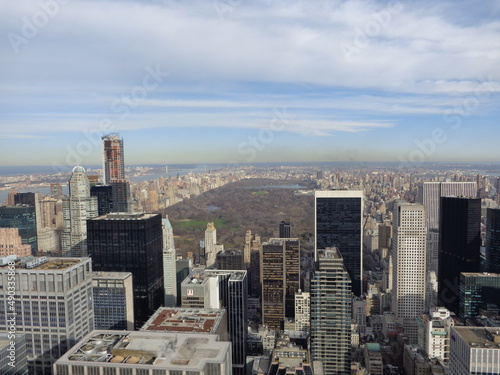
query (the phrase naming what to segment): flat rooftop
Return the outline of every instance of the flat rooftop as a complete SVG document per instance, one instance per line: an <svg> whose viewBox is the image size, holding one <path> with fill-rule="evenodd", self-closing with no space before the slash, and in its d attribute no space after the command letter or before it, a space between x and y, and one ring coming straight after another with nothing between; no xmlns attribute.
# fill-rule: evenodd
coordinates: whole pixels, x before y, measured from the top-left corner
<svg viewBox="0 0 500 375"><path fill-rule="evenodd" d="M64 355L56 361L55 365L73 365L128 368L144 368L165 369L185 371L202 371L207 363L221 363L225 362L231 343L217 341L218 335L202 334L180 334L149 332L95 330L87 335Z"/></svg>
<svg viewBox="0 0 500 375"><path fill-rule="evenodd" d="M225 316L226 311L222 309L208 309L186 308L171 308L163 307L158 309L148 321L141 327L140 331L156 331L178 333L208 333L215 334Z"/></svg>
<svg viewBox="0 0 500 375"><path fill-rule="evenodd" d="M466 343L472 348L476 348L495 349L500 350L500 328L472 327L465 327L455 326L453 328Z"/></svg>
<svg viewBox="0 0 500 375"><path fill-rule="evenodd" d="M15 266L18 270L22 269L33 270L60 270L69 268L89 258L68 258L62 257L63 258L50 257L37 257L29 256L27 257L19 258L15 260ZM2 266L0 264L0 269L8 267L8 264Z"/></svg>
<svg viewBox="0 0 500 375"><path fill-rule="evenodd" d="M220 275L226 275L230 274L229 280L234 280L239 281L243 280L248 271L240 270L222 270L200 269L198 268L193 270L189 276L181 284L202 284L209 278L213 277L217 277Z"/></svg>
<svg viewBox="0 0 500 375"><path fill-rule="evenodd" d="M94 279L117 279L122 280L132 276L132 273L128 272L92 272L90 276Z"/></svg>
<svg viewBox="0 0 500 375"><path fill-rule="evenodd" d="M145 220L155 216L158 216L160 214L142 213L131 213L121 212L118 212L114 213L110 213L103 215L90 219L91 220Z"/></svg>

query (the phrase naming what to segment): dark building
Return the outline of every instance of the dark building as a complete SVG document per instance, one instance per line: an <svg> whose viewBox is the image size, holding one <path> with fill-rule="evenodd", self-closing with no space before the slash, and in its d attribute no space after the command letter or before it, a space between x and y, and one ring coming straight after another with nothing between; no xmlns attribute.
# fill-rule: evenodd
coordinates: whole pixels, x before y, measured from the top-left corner
<svg viewBox="0 0 500 375"><path fill-rule="evenodd" d="M113 181L120 180L124 180L125 178L124 156L123 139L119 137L117 133L112 133L102 137L104 163L103 167L104 171L104 184L108 184Z"/></svg>
<svg viewBox="0 0 500 375"><path fill-rule="evenodd" d="M133 276L134 306L135 329L140 328L164 301L162 249L163 245L161 215L157 214L132 213L113 213L87 220L87 240L88 252L92 259L93 271L118 272L131 272Z"/></svg>
<svg viewBox="0 0 500 375"><path fill-rule="evenodd" d="M310 350L313 361L322 361L324 374L338 374L347 375L351 374L351 282L347 271L344 266L340 252L336 249L317 249L316 268L311 287L311 300L310 313L311 317Z"/></svg>
<svg viewBox="0 0 500 375"><path fill-rule="evenodd" d="M500 273L500 209L492 209L488 208L487 211L486 234L486 272L495 273Z"/></svg>
<svg viewBox="0 0 500 375"><path fill-rule="evenodd" d="M176 262L176 273L177 295L177 306L181 306L181 284L184 280L187 276L188 277L191 272L192 268L192 262L190 258L185 258L183 259L177 259Z"/></svg>
<svg viewBox="0 0 500 375"><path fill-rule="evenodd" d="M440 197L440 222L438 280L439 287L438 298L442 306L458 314L459 306L459 285L461 272L480 272L480 253L481 239L480 235L481 213L481 199L477 198L447 197Z"/></svg>
<svg viewBox="0 0 500 375"><path fill-rule="evenodd" d="M17 205L26 205L35 206L36 202L36 197L35 193L31 192L27 192L25 193L16 193L14 196L14 204Z"/></svg>
<svg viewBox="0 0 500 375"><path fill-rule="evenodd" d="M363 191L336 190L334 191L315 191L315 217L316 245L315 249L336 248L340 251L345 266L352 282L352 291L357 297L362 295L362 256L363 241L362 230L363 208Z"/></svg>
<svg viewBox="0 0 500 375"><path fill-rule="evenodd" d="M300 288L300 243L298 239L270 239L269 243L264 243L263 247L261 263L262 309L262 322L272 329L281 329L284 321L285 317L294 317L295 313L294 304L295 294Z"/></svg>
<svg viewBox="0 0 500 375"><path fill-rule="evenodd" d="M124 180L116 180L118 181L113 181L108 184L112 187L112 192L113 212L128 212L129 208L130 186L128 181Z"/></svg>
<svg viewBox="0 0 500 375"><path fill-rule="evenodd" d="M279 230L279 238L290 238L291 236L291 230L290 223L282 220L280 223Z"/></svg>
<svg viewBox="0 0 500 375"><path fill-rule="evenodd" d="M90 187L90 195L97 197L98 211L99 216L107 214L113 211L112 187L113 186L107 185L102 185L98 184Z"/></svg>
<svg viewBox="0 0 500 375"><path fill-rule="evenodd" d="M489 304L493 304L500 308L500 274L492 273L460 273L460 294L459 315L460 319L464 320L467 318L476 317L480 315L479 309L485 307Z"/></svg>
<svg viewBox="0 0 500 375"><path fill-rule="evenodd" d="M36 255L37 251L37 240L36 221L35 206L22 205L24 206L0 206L0 228L18 228L23 244L29 244L31 247L32 255Z"/></svg>
<svg viewBox="0 0 500 375"><path fill-rule="evenodd" d="M216 258L216 269L221 270L244 270L243 257L243 251L239 250L225 250L217 253Z"/></svg>

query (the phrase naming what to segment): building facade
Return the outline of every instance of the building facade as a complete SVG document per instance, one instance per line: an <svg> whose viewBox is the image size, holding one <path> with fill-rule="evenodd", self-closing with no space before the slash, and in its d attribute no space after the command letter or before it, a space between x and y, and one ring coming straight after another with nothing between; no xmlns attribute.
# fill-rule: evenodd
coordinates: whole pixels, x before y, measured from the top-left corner
<svg viewBox="0 0 500 375"><path fill-rule="evenodd" d="M177 260L173 237L173 228L167 217L162 220L163 246L163 266L164 288L164 306L169 307L177 306L177 283L176 260Z"/></svg>
<svg viewBox="0 0 500 375"><path fill-rule="evenodd" d="M337 190L333 191L315 191L315 225L316 241L315 250L324 249L328 247L336 247L342 255L343 260L352 282L353 293L358 296L362 296L363 242L363 199L364 195L362 191Z"/></svg>
<svg viewBox="0 0 500 375"><path fill-rule="evenodd" d="M464 272L460 274L459 305L458 316L463 320L480 315L480 308L484 307L488 304L494 304L500 308L500 274L490 273L474 273Z"/></svg>
<svg viewBox="0 0 500 375"><path fill-rule="evenodd" d="M38 249L37 244L37 236L36 213L35 206L29 206L25 205L23 206L0 206L0 228L18 228L23 244L27 244L31 246L31 254L36 255Z"/></svg>
<svg viewBox="0 0 500 375"><path fill-rule="evenodd" d="M486 235L486 272L495 273L500 273L500 209L487 208Z"/></svg>
<svg viewBox="0 0 500 375"><path fill-rule="evenodd" d="M143 325L154 311L164 303L163 254L162 224L160 215L140 213L133 214L127 213L112 213L92 219L87 222L87 235L88 249L92 259L93 267L96 272L129 272L133 274L134 296L134 316L136 329Z"/></svg>

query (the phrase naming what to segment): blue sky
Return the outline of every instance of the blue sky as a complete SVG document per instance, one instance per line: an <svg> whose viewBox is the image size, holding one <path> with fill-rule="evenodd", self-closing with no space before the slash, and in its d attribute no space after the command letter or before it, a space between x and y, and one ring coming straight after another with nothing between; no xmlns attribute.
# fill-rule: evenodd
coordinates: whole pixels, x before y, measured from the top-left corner
<svg viewBox="0 0 500 375"><path fill-rule="evenodd" d="M0 165L50 165L97 164L101 161L99 135L117 131L124 139L127 164L163 163L234 163L278 161L493 161L499 160L500 67L500 4L496 1L288 1L272 0L148 1L43 0L37 1L3 1L0 6Z"/></svg>

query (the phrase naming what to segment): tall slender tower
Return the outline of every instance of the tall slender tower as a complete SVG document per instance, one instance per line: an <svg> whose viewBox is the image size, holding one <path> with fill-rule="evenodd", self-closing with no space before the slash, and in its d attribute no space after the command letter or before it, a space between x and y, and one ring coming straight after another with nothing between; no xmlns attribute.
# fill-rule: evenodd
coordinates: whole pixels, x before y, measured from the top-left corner
<svg viewBox="0 0 500 375"><path fill-rule="evenodd" d="M324 375L349 375L351 371L350 363L351 359L351 284L348 272L345 268L340 252L336 248L317 249L316 268L312 282L311 291L310 313L311 317L311 354L314 361L323 361Z"/></svg>
<svg viewBox="0 0 500 375"><path fill-rule="evenodd" d="M461 272L480 272L481 222L481 198L442 197L440 208L440 226L438 274L438 298L442 306L455 313L459 314L459 285Z"/></svg>
<svg viewBox="0 0 500 375"><path fill-rule="evenodd" d="M495 273L500 273L500 209L494 209L488 208L487 211L486 246L486 272Z"/></svg>
<svg viewBox="0 0 500 375"><path fill-rule="evenodd" d="M86 257L88 253L86 240L87 234L87 229L86 220L98 216L97 197L90 197L90 188L89 181L84 168L80 166L75 166L72 171L72 175L69 182L69 197L63 198L63 224L64 222L62 237L62 253L64 256L77 257Z"/></svg>
<svg viewBox="0 0 500 375"><path fill-rule="evenodd" d="M177 291L176 256L173 237L173 228L167 217L162 220L163 244L163 265L164 287L165 296L164 301L164 305L167 307L175 307L177 303Z"/></svg>
<svg viewBox="0 0 500 375"><path fill-rule="evenodd" d="M217 242L216 238L217 234L216 229L213 222L210 222L207 224L207 228L205 232L205 258L206 266L208 267L212 266L215 262L216 258L216 242Z"/></svg>
<svg viewBox="0 0 500 375"><path fill-rule="evenodd" d="M394 210L393 223L393 240L392 244L393 274L392 308L399 321L403 326L409 337L411 343L417 343L418 329L415 318L419 314L423 312L425 308L426 284L426 253L427 233L425 207L420 204L414 204L403 202L397 204Z"/></svg>
<svg viewBox="0 0 500 375"><path fill-rule="evenodd" d="M123 139L119 137L117 133L112 133L102 137L103 145L103 176L104 184L112 186L113 212L128 212L129 208L129 203L130 189L128 181L125 178L124 156L123 145Z"/></svg>
<svg viewBox="0 0 500 375"><path fill-rule="evenodd" d="M362 262L363 256L362 252L363 248L362 222L363 216L363 191L335 190L337 191L315 191L315 214L316 254L318 249L323 249L331 247L336 247L342 255L343 261L351 279L353 293L358 296L362 295L362 270L363 266Z"/></svg>

